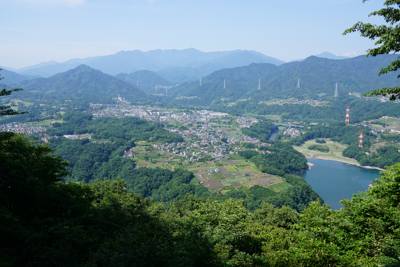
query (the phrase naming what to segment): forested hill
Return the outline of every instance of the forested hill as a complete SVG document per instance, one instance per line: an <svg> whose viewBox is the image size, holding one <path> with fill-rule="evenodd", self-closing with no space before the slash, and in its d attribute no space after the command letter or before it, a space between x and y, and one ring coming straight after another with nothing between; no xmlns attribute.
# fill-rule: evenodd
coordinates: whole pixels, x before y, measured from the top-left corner
<svg viewBox="0 0 400 267"><path fill-rule="evenodd" d="M0 68L1 70L1 76L5 78L1 80L2 85L3 84L8 85L19 83L25 80L29 80L33 78L35 78L34 77L27 75L22 75L15 72Z"/></svg>
<svg viewBox="0 0 400 267"><path fill-rule="evenodd" d="M20 95L36 98L59 99L65 99L76 100L81 99L94 102L110 102L112 98L118 97L118 94L130 101L135 102L149 102L149 99L147 95L138 89L131 85L121 81L115 77L105 74L98 70L93 69L85 65L81 65L76 68L63 73L57 74L49 78L38 78L28 81L21 82L17 86L25 89Z"/></svg>
<svg viewBox="0 0 400 267"><path fill-rule="evenodd" d="M142 91L148 93L153 93L154 91L154 87L157 86L171 86L172 84L171 82L161 77L154 72L146 70L143 70L128 74L124 73L121 73L115 76L116 78L129 84L136 87Z"/></svg>
<svg viewBox="0 0 400 267"><path fill-rule="evenodd" d="M245 98L257 101L275 98L288 98L292 97L300 99L311 98L318 98L318 94L324 94L328 96L333 96L337 82L339 94L346 94L353 92L365 93L374 89L384 87L397 86L399 82L395 73L378 76L379 69L390 64L396 55L382 55L377 57L369 57L361 56L349 59L337 60L316 57L312 56L300 62L293 62L277 66L270 64L254 64L244 67L220 70L203 78L201 87L198 81L184 84L172 91L176 103L194 105L209 105L213 102L232 101ZM259 79L261 84L261 90L258 90ZM298 88L298 79L300 79L300 87Z"/></svg>

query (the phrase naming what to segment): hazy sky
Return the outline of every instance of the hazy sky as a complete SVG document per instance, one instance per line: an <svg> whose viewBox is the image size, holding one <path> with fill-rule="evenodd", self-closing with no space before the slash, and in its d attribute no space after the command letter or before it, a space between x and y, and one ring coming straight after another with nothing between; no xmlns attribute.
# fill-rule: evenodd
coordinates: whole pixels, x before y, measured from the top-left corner
<svg viewBox="0 0 400 267"><path fill-rule="evenodd" d="M379 18L369 18L368 14L383 7L383 1L341 0L112 0L0 0L0 66L19 68L51 60L61 62L74 58L113 54L122 50L186 49L191 47L204 51L223 51L239 49L256 51L286 61L302 58L327 51L337 55L360 55L375 45L373 41L360 37L358 32L343 37L343 31L359 21L382 24L383 20Z"/></svg>

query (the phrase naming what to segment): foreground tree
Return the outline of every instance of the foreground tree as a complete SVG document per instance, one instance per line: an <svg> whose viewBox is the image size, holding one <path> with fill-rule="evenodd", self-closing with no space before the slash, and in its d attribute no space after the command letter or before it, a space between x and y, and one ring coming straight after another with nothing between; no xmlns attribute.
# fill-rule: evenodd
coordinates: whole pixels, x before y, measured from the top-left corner
<svg viewBox="0 0 400 267"><path fill-rule="evenodd" d="M366 37L372 40L378 40L374 43L379 47L366 50L368 51L367 56L375 56L385 54L396 53L400 51L400 0L386 0L384 3L385 8L380 9L382 10L371 12L368 16L382 16L388 25L375 25L368 23L358 22L352 27L346 30L343 34L345 35L354 32L360 32L362 37ZM365 94L365 96L382 95L390 94L390 100L395 100L400 98L400 86L395 86L397 87L377 89ZM378 75L384 74L390 71L397 71L400 67L400 55L397 60L394 60L389 66L381 69ZM364 4L367 0L363 0Z"/></svg>
<svg viewBox="0 0 400 267"><path fill-rule="evenodd" d="M12 109L12 106L15 106L13 105L0 105L0 116L9 115L15 115L28 113L25 111L20 111ZM11 95L12 92L17 91L24 90L21 88L17 88L9 90L6 90L4 87L0 92L0 96L4 96ZM1 77L1 74L0 76L0 80L4 79L4 77ZM2 70L0 67L0 71Z"/></svg>

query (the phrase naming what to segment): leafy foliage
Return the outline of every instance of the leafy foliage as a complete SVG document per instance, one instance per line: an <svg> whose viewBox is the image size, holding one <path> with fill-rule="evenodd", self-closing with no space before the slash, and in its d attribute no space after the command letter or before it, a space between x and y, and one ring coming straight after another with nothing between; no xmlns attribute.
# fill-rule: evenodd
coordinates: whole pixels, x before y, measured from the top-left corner
<svg viewBox="0 0 400 267"><path fill-rule="evenodd" d="M251 159L262 172L283 176L285 173L290 174L302 172L307 169L307 160L304 155L294 149L289 143L280 142L276 142L273 146L263 148L267 149L267 153L251 158Z"/></svg>
<svg viewBox="0 0 400 267"><path fill-rule="evenodd" d="M308 149L312 150L316 150L322 152L328 152L330 151L328 146L323 145L319 145L313 144L315 145L308 146Z"/></svg>
<svg viewBox="0 0 400 267"><path fill-rule="evenodd" d="M368 23L358 22L352 27L346 30L343 34L347 34L353 32L360 32L362 36L373 40L378 39L375 43L378 47L374 48L368 50L367 56L375 56L385 54L396 53L400 51L400 39L398 35L400 28L399 22L400 20L400 1L396 0L386 0L384 3L385 8L370 13L369 16L382 16L385 21L388 25L375 25ZM377 89L367 93L366 96L391 94L390 100L395 100L400 98L400 87L398 86L386 88ZM397 60L393 60L388 66L381 69L378 75L385 74L392 71L397 71L400 67L400 57L397 57ZM396 77L400 78L400 74ZM364 3L366 0L363 0Z"/></svg>
<svg viewBox="0 0 400 267"><path fill-rule="evenodd" d="M27 112L15 110L12 107L12 105L4 105L6 106L0 105L0 116L4 116L9 115L7 116L14 115L23 114L27 113ZM0 91L0 97L3 96L7 96L11 95L12 92L23 90L22 88L18 88L9 90L6 90L5 88ZM4 78L0 76L0 80L2 80ZM2 70L0 67L0 71Z"/></svg>

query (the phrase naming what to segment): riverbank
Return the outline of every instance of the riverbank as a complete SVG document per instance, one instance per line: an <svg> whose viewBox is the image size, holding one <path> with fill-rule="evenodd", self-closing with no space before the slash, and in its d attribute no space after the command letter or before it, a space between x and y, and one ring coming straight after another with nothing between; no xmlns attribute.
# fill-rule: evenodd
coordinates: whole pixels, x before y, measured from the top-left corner
<svg viewBox="0 0 400 267"><path fill-rule="evenodd" d="M354 165L360 167L368 169L373 169L382 171L386 170L381 168L372 166L363 166L361 165L357 162L349 161L354 159L343 157L343 159L342 159L338 157L332 158L314 157L309 157L305 155L307 159L315 159L333 161L345 163L350 165ZM316 164L311 163L309 165L308 163L309 169L312 169L310 168Z"/></svg>

